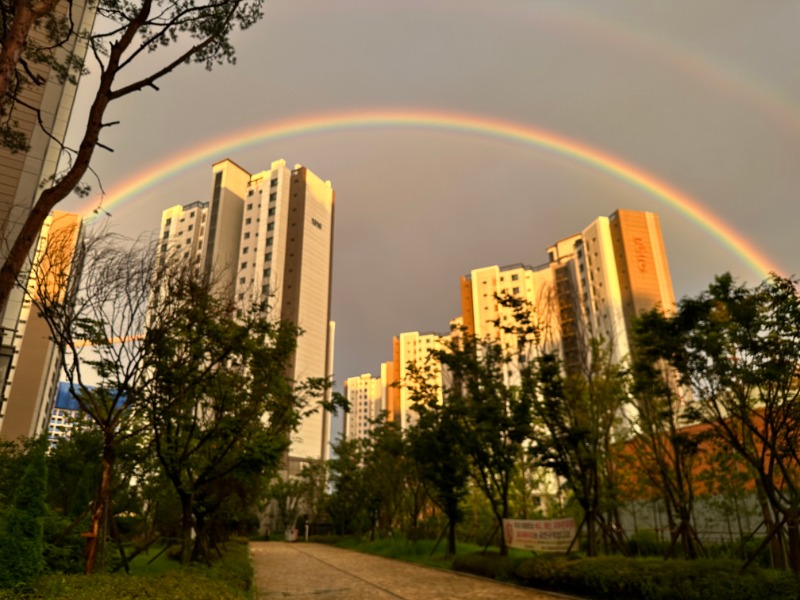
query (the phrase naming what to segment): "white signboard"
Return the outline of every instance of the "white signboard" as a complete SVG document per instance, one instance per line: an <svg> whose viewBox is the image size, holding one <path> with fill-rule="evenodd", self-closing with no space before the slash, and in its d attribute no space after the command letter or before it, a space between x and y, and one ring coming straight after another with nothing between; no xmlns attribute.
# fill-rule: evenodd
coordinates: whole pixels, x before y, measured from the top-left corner
<svg viewBox="0 0 800 600"><path fill-rule="evenodd" d="M566 552L576 533L576 527L574 518L564 518L566 519L543 520L518 520L504 519L504 528L506 543L510 547L540 552ZM577 550L577 542L573 546L573 550Z"/></svg>

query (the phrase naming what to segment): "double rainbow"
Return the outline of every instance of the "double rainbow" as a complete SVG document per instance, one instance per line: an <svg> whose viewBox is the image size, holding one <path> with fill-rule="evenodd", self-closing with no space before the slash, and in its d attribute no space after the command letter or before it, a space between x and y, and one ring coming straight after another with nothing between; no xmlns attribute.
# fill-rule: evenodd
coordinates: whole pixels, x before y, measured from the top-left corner
<svg viewBox="0 0 800 600"><path fill-rule="evenodd" d="M133 175L111 189L103 202L103 209L111 211L165 180L202 163L219 161L229 152L300 135L366 129L399 128L451 132L501 140L545 150L591 167L642 191L680 213L716 238L744 263L763 277L772 272L783 272L776 264L734 229L696 200L647 172L617 157L581 142L528 125L470 114L424 110L397 109L338 112L311 115L271 122L214 139L176 155ZM94 205L83 210L88 219L98 212Z"/></svg>

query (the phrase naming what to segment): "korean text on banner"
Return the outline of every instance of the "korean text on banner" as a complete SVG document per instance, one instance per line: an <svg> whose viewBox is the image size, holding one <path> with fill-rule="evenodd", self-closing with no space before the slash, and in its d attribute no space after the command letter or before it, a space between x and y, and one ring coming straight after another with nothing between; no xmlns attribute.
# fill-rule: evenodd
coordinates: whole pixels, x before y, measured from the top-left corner
<svg viewBox="0 0 800 600"><path fill-rule="evenodd" d="M576 533L576 527L574 518L564 518L566 519L543 520L520 520L504 519L504 529L507 546L538 552L566 552ZM577 548L573 545L573 550Z"/></svg>

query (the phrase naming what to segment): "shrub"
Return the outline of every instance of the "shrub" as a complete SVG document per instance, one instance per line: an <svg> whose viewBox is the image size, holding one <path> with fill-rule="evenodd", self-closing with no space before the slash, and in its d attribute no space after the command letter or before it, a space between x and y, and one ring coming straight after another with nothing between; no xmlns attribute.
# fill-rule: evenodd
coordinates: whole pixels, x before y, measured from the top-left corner
<svg viewBox="0 0 800 600"><path fill-rule="evenodd" d="M13 505L0 516L0 580L0 588L9 588L30 582L42 572L44 566L43 553L43 518L46 508L46 492L47 470L45 455L45 439L31 448L30 461L25 470L15 493Z"/></svg>
<svg viewBox="0 0 800 600"><path fill-rule="evenodd" d="M570 558L563 556L542 556L525 559L502 558L496 555L469 554L457 557L452 568L457 570L495 579L507 579L522 585L576 594L599 600L615 600L621 598L628 600L800 600L800 581L790 573L756 568L740 573L741 562L733 560L696 560L633 559L615 556L591 558Z"/></svg>
<svg viewBox="0 0 800 600"><path fill-rule="evenodd" d="M85 539L80 536L81 528L75 528L69 535L64 534L71 525L71 521L56 513L48 507L44 520L44 539L43 555L46 573L57 573L66 574L83 572L84 564L83 552L85 545Z"/></svg>
<svg viewBox="0 0 800 600"><path fill-rule="evenodd" d="M210 578L225 583L228 588L245 593L252 587L254 574L248 551L247 539L233 539L225 544L222 558L214 563L205 575Z"/></svg>
<svg viewBox="0 0 800 600"><path fill-rule="evenodd" d="M453 570L465 572L488 578L504 581L512 580L512 575L521 563L523 559L509 557L505 557L492 553L475 553L456 556L453 562Z"/></svg>
<svg viewBox="0 0 800 600"><path fill-rule="evenodd" d="M660 541L654 530L639 530L629 537L626 544L629 556L664 556L669 546L669 542Z"/></svg>
<svg viewBox="0 0 800 600"><path fill-rule="evenodd" d="M800 585L791 573L754 569L742 574L738 572L742 562L729 560L698 560L628 559L621 557L600 557L573 560L546 558L533 558L522 562L513 574L517 581L526 585L575 593L598 599L685 600L789 600L800 598Z"/></svg>

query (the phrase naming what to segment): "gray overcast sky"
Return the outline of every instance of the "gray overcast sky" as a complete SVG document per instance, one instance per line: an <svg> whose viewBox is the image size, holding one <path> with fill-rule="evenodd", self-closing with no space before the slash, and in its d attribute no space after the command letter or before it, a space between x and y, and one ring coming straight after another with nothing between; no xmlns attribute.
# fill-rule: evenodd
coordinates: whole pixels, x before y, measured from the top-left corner
<svg viewBox="0 0 800 600"><path fill-rule="evenodd" d="M612 154L688 194L759 249L787 274L800 273L799 217L800 159L800 2L778 0L767 3L735 0L644 3L639 1L393 0L267 0L265 20L237 37L238 65L209 72L192 65L163 80L160 92L144 91L122 102L109 115L123 122L101 140L115 149L113 155L99 150L94 164L107 190L129 176L221 136L274 121L345 110L406 109L467 113L544 129ZM620 207L659 213L677 296L698 293L719 273L727 270L753 284L761 278L713 234L660 200L600 170L528 145L462 133L426 129L374 127L304 134L228 153L228 157L254 173L281 156L290 164L301 163L334 184L337 193L332 317L337 321L336 380L378 370L380 362L391 358L391 336L408 330L447 330L449 320L459 314L459 276L473 268L497 264L544 262L546 246ZM155 229L166 206L210 198L210 161L166 180L159 186L112 209L111 224L127 235ZM87 89L81 90L74 114L77 124L84 119ZM73 199L62 206L68 210L87 204Z"/></svg>

